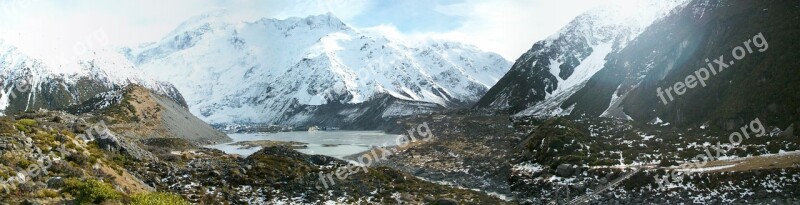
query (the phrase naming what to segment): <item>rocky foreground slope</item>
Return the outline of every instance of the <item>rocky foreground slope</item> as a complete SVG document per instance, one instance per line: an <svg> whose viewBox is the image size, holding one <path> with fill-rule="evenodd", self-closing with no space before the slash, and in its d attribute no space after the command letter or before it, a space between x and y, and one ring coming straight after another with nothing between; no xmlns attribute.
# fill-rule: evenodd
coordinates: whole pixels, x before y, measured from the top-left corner
<svg viewBox="0 0 800 205"><path fill-rule="evenodd" d="M800 138L794 135L795 127L786 130L754 120L747 130L738 133L747 136L739 143L729 141L730 132L705 126L683 129L668 126L664 123L642 124L610 119L578 119L556 118L540 123L522 144L523 148L514 162L513 173L509 179L512 187L526 203L539 203L551 201L558 198L574 199L584 194L593 203L695 203L712 204L734 202L745 203L793 204L799 202L797 182L800 178ZM562 196L569 191L573 197ZM610 184L619 178L620 183Z"/></svg>
<svg viewBox="0 0 800 205"><path fill-rule="evenodd" d="M160 97L141 87L133 86L112 94L104 95L112 103L87 113L87 108L98 105L99 100L88 102L72 111L81 110L77 116L63 112L40 110L0 118L0 149L3 159L0 163L0 189L0 201L15 204L62 204L66 203L93 204L183 204L191 203L208 204L254 204L299 203L307 204L340 203L400 204L441 203L493 204L506 203L499 199L476 191L449 187L425 181L405 173L386 168L370 168L341 179L336 179L335 184L322 184L319 174L334 173L341 167L352 167L348 162L329 157L305 155L291 149L280 147L266 148L246 158L225 154L218 150L203 148L196 145L225 139L203 135L198 139L191 130L172 130L168 123L182 125L195 123L193 119L176 118L170 109L185 109L173 103L160 103Z"/></svg>
<svg viewBox="0 0 800 205"><path fill-rule="evenodd" d="M689 128L675 128L664 122L645 124L622 120L598 118L557 118L546 120L528 119L512 121L502 113L482 111L463 111L420 116L406 119L406 123L428 122L437 138L415 146L403 153L394 155L381 162L379 166L389 166L438 183L492 192L518 204L547 204L554 202L561 204L644 204L687 203L713 204L734 202L741 203L795 204L800 201L797 184L800 178L800 139L794 133L799 127L784 129L769 123L747 125L749 137L737 144L729 142L729 131L708 126Z"/></svg>
<svg viewBox="0 0 800 205"><path fill-rule="evenodd" d="M348 162L327 157L306 155L286 148L270 147L246 158L198 147L186 139L115 134L131 131L120 125L128 122L109 123L110 131L103 131L97 120L122 117L100 117L91 113L77 116L61 112L39 111L0 118L1 153L0 174L9 192L0 194L0 200L10 203L60 204L66 201L114 204L140 204L147 199L174 200L176 204L187 202L213 204L224 201L234 204L304 203L314 204L324 202L389 204L408 203L460 202L466 204L488 204L505 203L542 204L562 198L562 202L586 195L589 203L717 203L728 202L790 204L797 203L796 185L800 177L799 142L793 132L798 128L782 129L766 123L749 133L752 137L763 131L767 135L747 139L738 145L727 143L727 131L703 127L683 130L661 124L643 124L611 119L579 119L559 118L546 121L511 121L501 113L464 112L421 116L407 119L406 124L414 125L427 121L436 137L431 141L414 145L390 157L379 165L397 169L373 167L366 173L355 174L327 189L321 188L319 173L331 173ZM716 158L703 167L686 169L678 167L698 155L706 155L708 149ZM474 189L497 193L511 201L506 203L485 193L466 189ZM711 148L718 141L722 141L723 154ZM679 171L676 178L655 178ZM612 187L606 186L624 177Z"/></svg>
<svg viewBox="0 0 800 205"><path fill-rule="evenodd" d="M416 156L398 156L389 162L402 168L417 167L436 171L438 180L461 182L465 176L478 176L471 168L487 164L511 168L507 181L486 180L488 186L472 183L458 183L468 187L508 187L517 202L525 204L720 204L733 203L756 204L798 204L797 183L800 179L800 149L795 131L800 128L796 69L795 53L797 36L800 3L792 1L737 1L691 0L680 4L630 39L616 37L611 52L596 56L607 33L596 31L621 32L613 29L596 29L602 19L589 13L575 20L560 33L537 44L519 59L509 72L476 106L512 112L515 129L523 133L508 134L504 129L496 129L497 134L484 134L485 127L461 126L443 143L434 142L417 152L430 153L443 161L419 161ZM442 124L472 125L487 119L444 117L456 121ZM477 158L450 158L446 156L469 156L475 148L493 150L490 155ZM499 138L518 145L510 148L506 143L485 143L489 139ZM448 144L465 143L471 149L452 149ZM440 168L436 164L453 164L458 165ZM473 143L473 132L482 137ZM436 148L448 147L447 152L437 152Z"/></svg>

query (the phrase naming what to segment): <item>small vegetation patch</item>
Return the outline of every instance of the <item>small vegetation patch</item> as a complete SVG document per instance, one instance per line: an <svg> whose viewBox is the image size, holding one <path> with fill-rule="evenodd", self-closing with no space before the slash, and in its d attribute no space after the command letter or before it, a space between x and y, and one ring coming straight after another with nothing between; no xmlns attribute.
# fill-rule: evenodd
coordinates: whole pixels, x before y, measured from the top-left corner
<svg viewBox="0 0 800 205"><path fill-rule="evenodd" d="M155 193L138 194L131 197L131 205L188 205L191 204L181 196L169 193L157 192L153 192Z"/></svg>
<svg viewBox="0 0 800 205"><path fill-rule="evenodd" d="M65 187L62 191L70 194L75 197L75 202L78 204L99 204L108 201L120 199L123 195L114 189L113 185L95 179L91 179L84 181L78 179L72 178L65 180Z"/></svg>

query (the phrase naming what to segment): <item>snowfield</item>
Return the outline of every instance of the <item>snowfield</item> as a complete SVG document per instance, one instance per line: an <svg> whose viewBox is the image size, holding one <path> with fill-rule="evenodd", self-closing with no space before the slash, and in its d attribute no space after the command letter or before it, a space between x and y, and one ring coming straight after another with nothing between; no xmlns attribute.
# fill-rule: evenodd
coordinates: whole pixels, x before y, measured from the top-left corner
<svg viewBox="0 0 800 205"><path fill-rule="evenodd" d="M124 50L125 55L143 71L174 84L185 96L192 112L210 123L228 123L237 122L270 123L303 122L302 115L284 115L298 112L299 107L324 105L332 103L353 104L368 102L383 93L402 100L450 106L474 102L501 78L510 67L510 62L495 53L484 52L473 46L437 40L415 40L391 39L376 31L359 31L348 26L331 14L281 20L265 19L249 22L230 20L228 12L223 10L204 14L188 20L159 42Z"/></svg>

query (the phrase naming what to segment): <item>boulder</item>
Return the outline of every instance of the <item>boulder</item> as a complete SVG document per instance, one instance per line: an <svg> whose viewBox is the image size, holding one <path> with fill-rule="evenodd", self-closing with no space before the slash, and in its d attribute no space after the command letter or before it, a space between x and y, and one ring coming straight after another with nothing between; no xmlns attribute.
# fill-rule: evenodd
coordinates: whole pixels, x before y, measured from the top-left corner
<svg viewBox="0 0 800 205"><path fill-rule="evenodd" d="M424 196L423 199L426 203L434 202L436 199L430 196Z"/></svg>
<svg viewBox="0 0 800 205"><path fill-rule="evenodd" d="M599 184L597 185L604 185L608 183L609 181L609 179L604 177L605 178L601 178L598 182Z"/></svg>
<svg viewBox="0 0 800 205"><path fill-rule="evenodd" d="M442 198L444 199L439 199L435 201L432 205L458 205L458 202L456 200L447 198Z"/></svg>
<svg viewBox="0 0 800 205"><path fill-rule="evenodd" d="M562 164L558 166L556 172L557 176L562 177L568 177L572 176L575 172L575 170L576 170L574 166L570 164Z"/></svg>
<svg viewBox="0 0 800 205"><path fill-rule="evenodd" d="M755 196L758 199L763 199L767 197L768 196L768 192L767 191L762 189L763 190L760 190L756 191Z"/></svg>
<svg viewBox="0 0 800 205"><path fill-rule="evenodd" d="M570 188L573 190L577 192L582 192L586 191L587 186L581 183L579 183L577 184L570 185Z"/></svg>
<svg viewBox="0 0 800 205"><path fill-rule="evenodd" d="M85 133L86 130L89 126L87 122L83 119L81 119L79 118L73 122L72 127L74 133Z"/></svg>
<svg viewBox="0 0 800 205"><path fill-rule="evenodd" d="M150 152L142 148L136 143L132 142L124 137L118 137L110 132L106 132L105 134L96 138L99 148L110 152L114 152L122 154L126 154L137 160L144 161L144 160L155 161L157 158Z"/></svg>
<svg viewBox="0 0 800 205"><path fill-rule="evenodd" d="M54 178L50 178L47 182L47 187L51 189L60 189L64 187L65 183L63 179L64 178L58 177L52 177Z"/></svg>

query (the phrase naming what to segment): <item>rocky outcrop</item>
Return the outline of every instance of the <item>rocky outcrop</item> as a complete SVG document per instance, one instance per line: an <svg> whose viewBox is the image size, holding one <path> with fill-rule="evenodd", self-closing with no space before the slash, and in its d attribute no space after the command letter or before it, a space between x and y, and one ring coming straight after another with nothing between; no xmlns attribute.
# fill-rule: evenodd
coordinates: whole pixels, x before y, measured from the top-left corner
<svg viewBox="0 0 800 205"><path fill-rule="evenodd" d="M178 138L187 140L197 145L217 144L232 141L229 137L210 126L190 113L184 105L168 96L158 94L146 88L136 85L132 85L125 88L104 93L89 100L80 105L71 107L69 111L77 114L89 112L100 115L104 115L110 129L121 135L131 139L150 138Z"/></svg>
<svg viewBox="0 0 800 205"><path fill-rule="evenodd" d="M146 150L141 148L138 144L129 139L117 137L110 131L99 136L96 140L99 147L105 151L117 153L127 155L131 157L136 160L143 161L155 161L157 158L151 153Z"/></svg>

